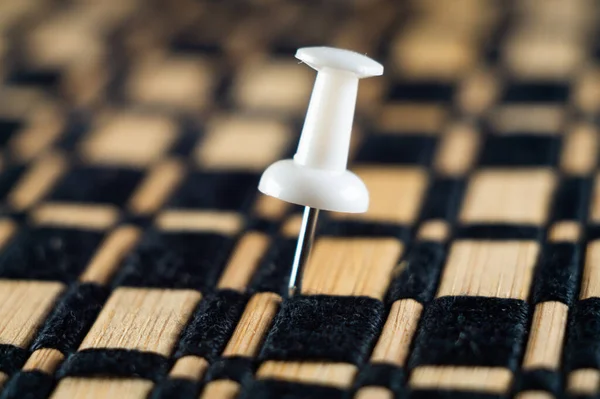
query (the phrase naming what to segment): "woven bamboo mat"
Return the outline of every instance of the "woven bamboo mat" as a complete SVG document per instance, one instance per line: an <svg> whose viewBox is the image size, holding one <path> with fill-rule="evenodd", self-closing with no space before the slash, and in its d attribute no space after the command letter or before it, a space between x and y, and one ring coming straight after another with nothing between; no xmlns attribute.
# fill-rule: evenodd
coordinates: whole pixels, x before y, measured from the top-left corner
<svg viewBox="0 0 600 399"><path fill-rule="evenodd" d="M317 2L268 1L240 2L104 0L100 1L0 0L0 398L401 398L596 397L600 392L600 180L598 173L598 111L600 104L598 2L581 0L496 1L456 0ZM286 297L286 287L301 210L257 194L257 181L265 166L294 152L315 73L292 57L297 46L332 45L368 54L386 65L386 75L361 82L350 165L365 181L371 192L371 208L363 215L323 214L313 256L305 274L302 296Z"/></svg>

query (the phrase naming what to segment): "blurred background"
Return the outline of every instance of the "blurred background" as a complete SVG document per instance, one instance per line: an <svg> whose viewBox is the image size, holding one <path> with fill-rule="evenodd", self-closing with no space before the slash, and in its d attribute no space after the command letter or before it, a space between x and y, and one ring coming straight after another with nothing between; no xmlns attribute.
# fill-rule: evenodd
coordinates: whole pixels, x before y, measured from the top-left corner
<svg viewBox="0 0 600 399"><path fill-rule="evenodd" d="M556 133L593 128L600 98L600 74L598 68L598 2L591 0L534 0L512 1L477 0L351 1L242 1L214 2L187 0L81 0L0 0L0 144L4 161L25 164L51 151L65 153L83 163L118 165L129 168L149 168L169 154L188 160L201 168L235 167L260 172L270 163L294 152L315 75L309 67L301 66L293 56L298 46L329 45L359 51L385 64L385 76L362 81L357 109L355 145L372 133L425 137L454 134L448 144L418 145L411 154L398 154L398 161L444 164L444 154L434 157L432 151L465 152L465 161L443 166L447 173L461 174L473 164L481 136L490 133ZM18 177L18 169L0 187L3 196ZM11 199L17 208L25 208L30 200Z"/></svg>

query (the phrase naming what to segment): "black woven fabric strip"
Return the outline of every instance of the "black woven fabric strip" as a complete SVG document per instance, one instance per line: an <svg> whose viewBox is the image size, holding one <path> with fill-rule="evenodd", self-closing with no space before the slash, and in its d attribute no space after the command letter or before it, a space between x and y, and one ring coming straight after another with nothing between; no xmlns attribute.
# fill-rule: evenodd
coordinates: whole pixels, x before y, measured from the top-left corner
<svg viewBox="0 0 600 399"><path fill-rule="evenodd" d="M64 126L62 135L57 141L57 146L64 151L69 152L76 150L77 146L82 138L88 133L91 126L93 117L92 113L87 110L78 109L76 110L72 109L67 112L66 119L66 125Z"/></svg>
<svg viewBox="0 0 600 399"><path fill-rule="evenodd" d="M465 181L461 179L447 178L437 177L431 182L425 197L426 199L421 209L421 220L434 219L442 219L450 222L454 221L464 193Z"/></svg>
<svg viewBox="0 0 600 399"><path fill-rule="evenodd" d="M60 368L57 373L58 378L71 377L112 377L139 378L157 381L165 375L166 375L170 367L170 363L169 359L159 354L134 350L116 349L87 349L75 353L69 356Z"/></svg>
<svg viewBox="0 0 600 399"><path fill-rule="evenodd" d="M336 388L324 386L303 384L274 380L258 380L251 383L240 395L239 399L283 399L343 399L347 397L347 392Z"/></svg>
<svg viewBox="0 0 600 399"><path fill-rule="evenodd" d="M4 148L10 139L14 134L20 130L24 123L18 119L2 116L0 119L0 148Z"/></svg>
<svg viewBox="0 0 600 399"><path fill-rule="evenodd" d="M557 396L561 389L561 377L558 371L543 369L535 369L521 372L516 378L515 387L515 393L531 390L549 392Z"/></svg>
<svg viewBox="0 0 600 399"><path fill-rule="evenodd" d="M205 297L199 304L192 317L190 322L182 333L175 358L179 358L188 355L196 355L205 358L210 361L214 360L221 354L245 308L249 296L234 291L224 290Z"/></svg>
<svg viewBox="0 0 600 399"><path fill-rule="evenodd" d="M214 288L234 245L234 239L223 235L212 233L181 232L175 233L161 233L154 231L150 231L144 237L133 253L126 258L123 265L113 284L126 286L195 289L199 290L204 293Z"/></svg>
<svg viewBox="0 0 600 399"><path fill-rule="evenodd" d="M397 395L400 395L404 390L406 376L403 368L389 364L379 363L375 364L369 363L362 368L355 381L354 387L357 389L368 386L377 386L386 387Z"/></svg>
<svg viewBox="0 0 600 399"><path fill-rule="evenodd" d="M275 235L279 230L281 226L281 222L279 221L268 220L263 218L257 217L249 217L246 221L246 229L249 231L256 231L265 233L269 235Z"/></svg>
<svg viewBox="0 0 600 399"><path fill-rule="evenodd" d="M486 167L533 167L556 166L558 162L558 151L560 147L560 138L553 136L535 134L512 134L510 135L487 135L485 138L480 158L480 165Z"/></svg>
<svg viewBox="0 0 600 399"><path fill-rule="evenodd" d="M94 284L77 284L70 287L58 302L55 308L42 326L31 347L32 351L43 348L53 348L65 353L76 350L99 313L109 293L107 288Z"/></svg>
<svg viewBox="0 0 600 399"><path fill-rule="evenodd" d="M138 170L104 166L100 167L92 166L78 166L73 168L59 181L50 195L50 200L61 202L94 203L106 203L120 207L124 206L143 177L143 173Z"/></svg>
<svg viewBox="0 0 600 399"><path fill-rule="evenodd" d="M452 365L504 367L514 370L518 367L521 351L524 341L528 320L528 305L522 300L482 297L472 297L461 296L437 298L425 307L409 362L410 368L422 365Z"/></svg>
<svg viewBox="0 0 600 399"><path fill-rule="evenodd" d="M451 101L454 93L454 85L432 81L428 82L425 81L416 83L410 82L397 83L391 86L388 93L388 100L399 101L405 100L418 103L419 102L435 103L436 102L447 102Z"/></svg>
<svg viewBox="0 0 600 399"><path fill-rule="evenodd" d="M361 364L366 360L382 327L385 315L384 306L380 301L366 297L318 296L295 296L284 301L268 334L260 354L260 360L318 360Z"/></svg>
<svg viewBox="0 0 600 399"><path fill-rule="evenodd" d="M357 163L398 164L421 165L427 166L431 164L436 142L434 137L422 135L414 135L404 134L400 136L396 136L388 134L372 135L367 138L361 147L361 149L356 158Z"/></svg>
<svg viewBox="0 0 600 399"><path fill-rule="evenodd" d="M201 136L202 138L204 131L203 126L197 124L190 118L184 115L183 115L174 122L178 125L178 129L180 134L176 139L176 142L171 147L169 153L177 157L186 158L193 154L196 143Z"/></svg>
<svg viewBox="0 0 600 399"><path fill-rule="evenodd" d="M83 270L103 238L103 234L96 232L71 229L48 227L41 228L22 228L0 254L0 278L35 280L47 280L69 282L75 281Z"/></svg>
<svg viewBox="0 0 600 399"><path fill-rule="evenodd" d="M402 260L405 264L400 274L393 279L388 290L386 301L389 304L399 299L411 298L423 303L429 302L435 293L438 278L445 261L446 250L443 244L432 242L414 242L409 248Z"/></svg>
<svg viewBox="0 0 600 399"><path fill-rule="evenodd" d="M559 82L545 81L542 80L538 81L529 81L525 83L515 83L510 85L505 89L502 101L505 102L525 102L548 103L559 103L567 101L570 91L569 85Z"/></svg>
<svg viewBox="0 0 600 399"><path fill-rule="evenodd" d="M260 175L255 173L243 172L230 172L195 172L189 173L179 186L168 203L168 207L179 208L197 208L237 211L243 211L251 205L257 193L256 189Z"/></svg>
<svg viewBox="0 0 600 399"><path fill-rule="evenodd" d="M30 354L28 350L13 345L7 344L0 344L0 371L9 375L19 370L24 364L28 358Z"/></svg>
<svg viewBox="0 0 600 399"><path fill-rule="evenodd" d="M592 225L587 227L586 236L587 240L590 241L600 238L600 225Z"/></svg>
<svg viewBox="0 0 600 399"><path fill-rule="evenodd" d="M587 216L591 197L590 194L592 183L590 178L571 177L562 179L554 197L554 203L551 213L550 213L552 220L584 220Z"/></svg>
<svg viewBox="0 0 600 399"><path fill-rule="evenodd" d="M22 165L8 165L5 170L4 169L0 175L0 201L5 201L7 196L11 191L13 187L21 177L23 173L26 168ZM4 133L0 133L0 137L1 135Z"/></svg>
<svg viewBox="0 0 600 399"><path fill-rule="evenodd" d="M0 399L43 399L47 398L53 389L56 382L53 376L39 371L29 371L25 372L18 372L4 385L3 389L0 393Z"/></svg>
<svg viewBox="0 0 600 399"><path fill-rule="evenodd" d="M540 240L543 235L543 229L535 226L504 224L474 224L470 225L458 226L455 231L455 239L504 240Z"/></svg>
<svg viewBox="0 0 600 399"><path fill-rule="evenodd" d="M597 399L597 395L585 395L581 394L571 395L567 394L563 396L568 399Z"/></svg>
<svg viewBox="0 0 600 399"><path fill-rule="evenodd" d="M544 246L541 258L536 271L533 286L533 303L535 304L547 301L558 301L570 305L575 299L578 289L581 263L582 257L580 245L569 243L549 243Z"/></svg>
<svg viewBox="0 0 600 399"><path fill-rule="evenodd" d="M567 370L573 370L583 368L600 368L600 298L591 298L578 301L572 309L571 322L569 327L566 362L565 366Z"/></svg>
<svg viewBox="0 0 600 399"><path fill-rule="evenodd" d="M201 386L199 382L182 379L166 379L157 384L149 396L149 399L198 399Z"/></svg>
<svg viewBox="0 0 600 399"><path fill-rule="evenodd" d="M250 358L238 356L234 357L228 357L219 359L212 363L208 369L205 376L204 381L209 382L215 380L221 380L223 379L232 380L242 384L252 378L256 365L256 361Z"/></svg>
<svg viewBox="0 0 600 399"><path fill-rule="evenodd" d="M51 93L54 95L58 95L58 88L62 73L55 69L36 69L28 68L22 65L17 69L13 69L6 79L10 84L21 85L29 85L38 86L44 90Z"/></svg>
<svg viewBox="0 0 600 399"><path fill-rule="evenodd" d="M274 292L283 297L288 295L288 286L289 275L291 268L297 239L288 239L280 237L274 240L268 250L255 273L250 283L250 292Z"/></svg>

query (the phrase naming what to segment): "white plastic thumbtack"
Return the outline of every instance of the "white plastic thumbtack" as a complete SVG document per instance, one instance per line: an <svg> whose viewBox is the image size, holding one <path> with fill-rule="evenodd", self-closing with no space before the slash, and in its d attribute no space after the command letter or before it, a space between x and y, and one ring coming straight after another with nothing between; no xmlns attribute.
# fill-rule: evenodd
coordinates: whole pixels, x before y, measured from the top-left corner
<svg viewBox="0 0 600 399"><path fill-rule="evenodd" d="M316 229L319 210L325 210L350 213L362 213L368 209L369 199L368 190L359 177L347 170L347 163L359 78L383 75L383 65L363 55L347 50L325 47L308 47L299 49L294 56L318 71L296 154L293 159L277 161L266 169L262 176L258 187L261 192L288 202L305 206L302 223L289 282L289 294L300 292L303 269L308 260Z"/></svg>

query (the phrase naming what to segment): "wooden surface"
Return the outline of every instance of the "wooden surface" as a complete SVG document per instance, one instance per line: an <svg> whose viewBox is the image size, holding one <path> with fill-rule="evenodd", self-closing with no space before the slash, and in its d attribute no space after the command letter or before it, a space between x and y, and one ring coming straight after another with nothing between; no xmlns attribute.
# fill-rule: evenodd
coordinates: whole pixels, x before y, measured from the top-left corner
<svg viewBox="0 0 600 399"><path fill-rule="evenodd" d="M600 92L599 5L595 0L457 1L432 0L329 2L256 1L212 2L195 0L117 1L0 0L0 398L187 398L298 398L311 397L360 399L509 397L531 399L595 397L600 394L600 173L598 163ZM385 64L385 76L361 80L349 164L370 190L370 209L364 214L321 213L319 232L299 297L289 299L286 288L302 208L257 194L259 174L271 163L294 154L315 75L293 57L296 48L311 45L340 46L371 56Z"/></svg>

